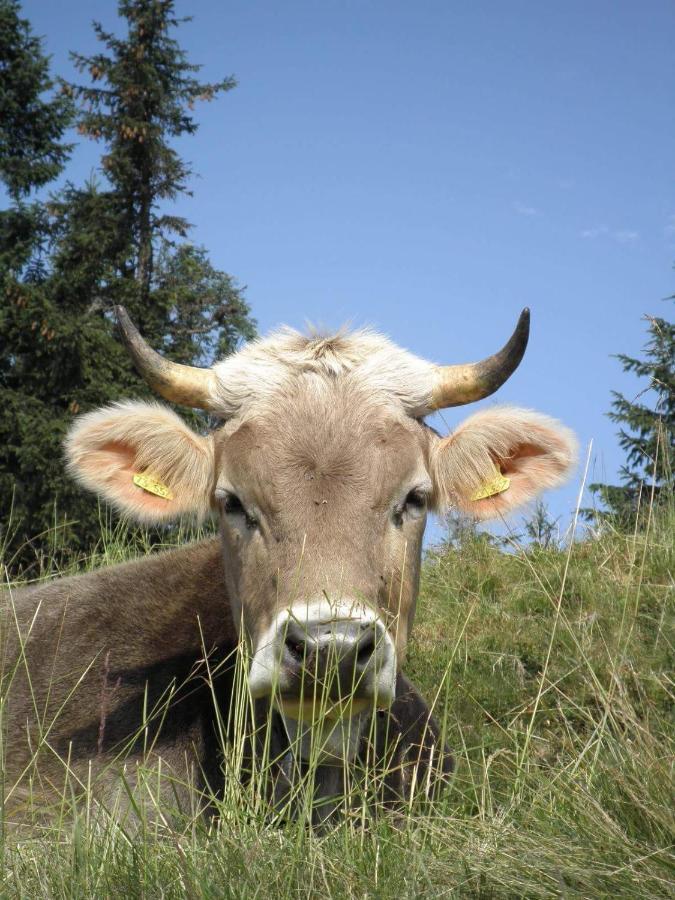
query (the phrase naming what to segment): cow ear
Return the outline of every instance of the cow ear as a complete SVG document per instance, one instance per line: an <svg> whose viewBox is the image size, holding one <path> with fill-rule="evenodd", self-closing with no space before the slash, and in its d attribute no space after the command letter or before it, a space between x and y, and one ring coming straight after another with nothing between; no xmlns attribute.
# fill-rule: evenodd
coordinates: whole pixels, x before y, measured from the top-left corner
<svg viewBox="0 0 675 900"><path fill-rule="evenodd" d="M140 522L157 523L174 519L184 513L205 514L209 509L214 467L213 440L197 435L172 411L162 405L133 402L123 402L88 414L78 419L67 435L65 446L68 469L83 486L97 493Z"/></svg>
<svg viewBox="0 0 675 900"><path fill-rule="evenodd" d="M530 500L543 490L561 484L570 473L576 461L577 442L572 432L556 420L529 410L506 407L497 407L471 416L450 436L437 442L432 451L432 466L436 506L441 509L454 505L479 520L499 517Z"/></svg>

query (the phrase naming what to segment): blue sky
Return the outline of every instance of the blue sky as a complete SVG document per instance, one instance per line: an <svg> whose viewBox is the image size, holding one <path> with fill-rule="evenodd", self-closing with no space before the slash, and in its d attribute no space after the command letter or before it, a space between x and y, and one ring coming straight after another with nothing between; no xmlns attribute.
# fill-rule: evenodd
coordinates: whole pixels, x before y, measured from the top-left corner
<svg viewBox="0 0 675 900"><path fill-rule="evenodd" d="M672 317L672 305L662 300L675 291L675 119L673 112L675 5L665 0L563 3L366 0L299 2L177 0L177 12L195 17L178 36L207 81L234 73L240 87L196 112L201 130L180 147L195 169L194 194L177 205L195 226L192 239L208 247L212 261L247 285L247 295L263 332L282 322L301 327L308 320L324 325L373 324L416 353L439 362L462 362L494 352L509 335L523 305L532 308L532 336L526 359L495 400L539 409L562 419L578 433L584 455L592 439L591 480L613 479L622 459L607 412L612 388L634 397L642 385L622 372L612 353L640 354L645 338L644 313ZM94 17L114 31L119 26L113 0L27 0L23 10L53 56L53 72L73 78L67 51L91 52L98 48L90 24ZM78 147L67 175L76 182L89 176L101 149L87 143ZM553 513L568 521L579 487L579 478L547 498ZM450 428L468 412L457 408L443 414Z"/></svg>

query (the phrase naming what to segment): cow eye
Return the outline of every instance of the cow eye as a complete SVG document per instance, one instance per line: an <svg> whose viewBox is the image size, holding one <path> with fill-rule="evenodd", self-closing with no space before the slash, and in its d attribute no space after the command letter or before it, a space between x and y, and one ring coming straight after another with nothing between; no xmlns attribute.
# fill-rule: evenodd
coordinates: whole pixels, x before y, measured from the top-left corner
<svg viewBox="0 0 675 900"><path fill-rule="evenodd" d="M257 519L249 513L248 513L243 504L237 495L228 492L223 497L221 501L222 510L225 515L229 517L238 517L244 519L246 526L250 529L256 528L258 524Z"/></svg>
<svg viewBox="0 0 675 900"><path fill-rule="evenodd" d="M407 494L403 503L398 506L394 509L393 519L395 524L400 527L402 525L404 517L414 519L423 516L427 507L427 495L422 489L413 489Z"/></svg>
<svg viewBox="0 0 675 900"><path fill-rule="evenodd" d="M230 515L245 515L245 511L240 499L234 494L228 493L224 495L222 502L222 507L225 514Z"/></svg>
<svg viewBox="0 0 675 900"><path fill-rule="evenodd" d="M427 504L427 495L422 491L418 489L414 489L407 494L405 501L405 509L409 512L420 515L425 511Z"/></svg>

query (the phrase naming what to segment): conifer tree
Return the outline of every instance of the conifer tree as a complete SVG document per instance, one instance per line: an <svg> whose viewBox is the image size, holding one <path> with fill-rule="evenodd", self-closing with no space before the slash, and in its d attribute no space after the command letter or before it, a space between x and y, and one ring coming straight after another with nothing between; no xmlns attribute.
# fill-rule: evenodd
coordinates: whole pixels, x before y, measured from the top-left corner
<svg viewBox="0 0 675 900"><path fill-rule="evenodd" d="M195 132L198 127L191 113L197 101L208 101L236 85L231 76L214 83L201 82L194 76L200 67L189 63L184 51L172 36L171 31L189 19L176 17L173 0L120 0L118 11L127 24L127 36L121 39L94 22L95 33L107 51L89 57L74 53L72 57L79 71L89 75L93 85L67 85L67 90L81 102L81 112L78 129L83 134L106 145L102 166L115 194L122 202L125 216L124 226L132 237L134 254L126 274L134 277L137 287L137 302L130 305L141 327L147 324L153 306L148 303L153 282L154 261L159 241L174 234L184 238L190 226L184 219L167 213L162 204L188 192L190 168L171 145L170 140Z"/></svg>
<svg viewBox="0 0 675 900"><path fill-rule="evenodd" d="M35 193L59 176L68 158L70 147L62 139L72 119L72 104L66 96L53 94L48 59L44 53L41 40L34 35L16 0L0 0L0 178L8 198L0 214L0 543L7 545L12 522L23 518L33 504L35 494L41 492L42 458L50 439L49 424L53 417L51 409L42 402L35 380L47 380L52 373L44 364L43 351L50 347L55 334L44 311L46 301L44 287L49 268L47 256L51 237L51 221L45 205L36 198ZM37 531L43 526L44 517L38 516Z"/></svg>
<svg viewBox="0 0 675 900"><path fill-rule="evenodd" d="M229 275L213 267L204 248L184 242L175 249L164 245L155 265L154 286L151 296L153 306L162 311L172 327L155 347L164 355L180 363L205 366L232 353L242 341L254 338L256 334L255 324L235 280Z"/></svg>
<svg viewBox="0 0 675 900"><path fill-rule="evenodd" d="M80 132L106 143L100 174L81 187L70 183L56 195L33 204L40 231L27 229L26 243L9 241L10 229L0 213L0 262L3 266L3 299L0 308L0 545L5 544L5 561L28 564L45 545L44 533L56 526L73 551L90 549L101 535L97 508L64 473L61 441L76 414L123 397L149 396L116 335L112 305L125 303L152 345L176 361L206 366L256 332L247 304L233 279L210 264L205 250L169 240L187 233L188 223L171 216L162 206L186 188L190 170L170 145L171 138L197 130L190 107L199 96L207 98L233 85L230 80L213 85L199 83L191 74L195 70L168 32L182 21L174 18L172 1L125 0L119 8L128 25L128 37L118 39L95 26L111 57L76 58L98 83L93 89L62 85L61 93L50 99L65 116L57 122L62 129L71 106L80 102ZM0 150L23 159L14 132ZM54 148L62 132L54 128L47 160L66 160ZM46 169L33 165L33 188L45 185ZM43 66L43 91L51 86Z"/></svg>
<svg viewBox="0 0 675 900"><path fill-rule="evenodd" d="M72 103L64 96L48 96L54 87L49 72L49 61L42 48L42 41L32 34L30 23L21 16L18 0L0 0L0 179L9 201L0 212L0 276L4 287L7 279L18 277L29 267L34 275L40 270L44 246L48 233L48 226L42 205L31 199L36 191L53 181L61 172L71 149L63 141L63 136L72 119Z"/></svg>
<svg viewBox="0 0 675 900"><path fill-rule="evenodd" d="M652 493L657 502L672 494L675 463L675 324L659 317L647 317L649 335L643 360L621 354L617 356L624 370L648 381L634 400L629 399L622 393L613 391L612 409L608 414L609 418L621 426L618 433L620 446L626 452L626 462L621 468L621 485L591 484L590 489L604 505L604 511L586 511L590 517L609 518L620 527L633 527L640 510L648 507ZM647 403L643 398L648 391L654 398L654 403Z"/></svg>
<svg viewBox="0 0 675 900"><path fill-rule="evenodd" d="M49 74L49 58L43 53L41 40L32 34L30 23L21 17L18 0L0 0L0 149L0 177L13 203L17 204L35 190L51 182L60 174L69 154L69 147L61 141L71 119L71 104L65 96L44 98L54 86Z"/></svg>

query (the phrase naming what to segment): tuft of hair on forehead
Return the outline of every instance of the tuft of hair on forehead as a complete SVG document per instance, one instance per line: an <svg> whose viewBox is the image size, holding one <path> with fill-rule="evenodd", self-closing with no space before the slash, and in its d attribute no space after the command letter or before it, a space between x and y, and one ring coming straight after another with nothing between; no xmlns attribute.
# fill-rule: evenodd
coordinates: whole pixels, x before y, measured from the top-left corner
<svg viewBox="0 0 675 900"><path fill-rule="evenodd" d="M285 327L264 338L253 341L231 356L213 366L216 377L212 395L213 404L224 418L248 412L259 402L273 400L275 395L286 391L299 376L308 376L323 380L343 378L359 384L365 391L383 395L400 404L405 412L414 417L421 417L429 408L434 382L434 365L397 346L386 337L369 329L350 331L346 329L327 334L311 329L307 335Z"/></svg>

